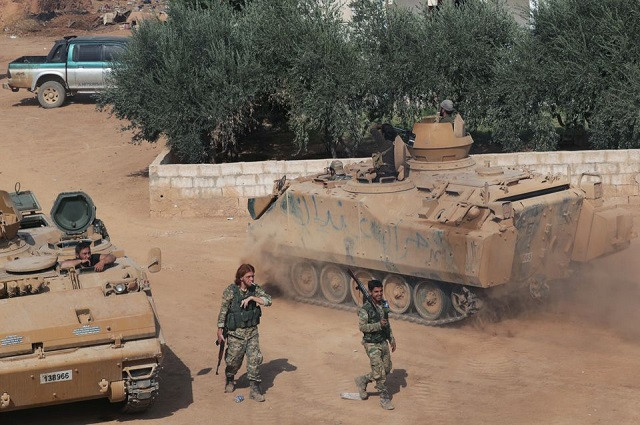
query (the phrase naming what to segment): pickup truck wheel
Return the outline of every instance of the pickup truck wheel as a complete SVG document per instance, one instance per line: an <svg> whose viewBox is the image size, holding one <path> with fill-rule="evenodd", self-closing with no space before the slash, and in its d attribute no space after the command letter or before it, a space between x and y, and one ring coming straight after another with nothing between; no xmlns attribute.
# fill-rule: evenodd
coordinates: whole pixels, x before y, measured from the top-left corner
<svg viewBox="0 0 640 425"><path fill-rule="evenodd" d="M60 107L64 102L66 98L66 91L62 84L56 81L47 81L41 85L38 89L38 100L42 107L47 109L52 108Z"/></svg>

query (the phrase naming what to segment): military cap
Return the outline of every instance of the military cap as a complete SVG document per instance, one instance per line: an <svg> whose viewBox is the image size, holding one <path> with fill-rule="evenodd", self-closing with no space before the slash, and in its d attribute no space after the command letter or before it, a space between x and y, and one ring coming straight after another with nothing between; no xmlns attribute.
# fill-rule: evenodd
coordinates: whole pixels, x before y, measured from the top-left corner
<svg viewBox="0 0 640 425"><path fill-rule="evenodd" d="M338 175L342 175L345 174L343 165L342 161L337 160L333 160L330 164L329 169L334 171L333 172Z"/></svg>
<svg viewBox="0 0 640 425"><path fill-rule="evenodd" d="M446 111L447 112L453 112L454 108L454 105L452 101L448 99L446 99L441 102L440 107Z"/></svg>

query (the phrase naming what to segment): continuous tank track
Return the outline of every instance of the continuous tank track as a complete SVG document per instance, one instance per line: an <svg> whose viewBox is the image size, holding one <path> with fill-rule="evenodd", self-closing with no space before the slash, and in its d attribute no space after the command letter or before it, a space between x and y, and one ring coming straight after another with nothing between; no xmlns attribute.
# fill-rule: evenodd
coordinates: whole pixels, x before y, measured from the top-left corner
<svg viewBox="0 0 640 425"><path fill-rule="evenodd" d="M427 320L411 314L404 314L390 313L388 316L396 320L401 320L428 326L440 326L460 321L470 316L467 314L460 314L456 312L455 315L436 320ZM320 299L313 299L296 296L294 299L296 301L319 306L332 308L338 310L357 312L359 307L355 305L341 304L334 304L328 301Z"/></svg>
<svg viewBox="0 0 640 425"><path fill-rule="evenodd" d="M389 303L390 315L393 319L406 321L428 326L440 326L463 320L478 311L482 303L472 288L403 275L362 268L355 268L349 272L348 266L343 264L315 261L303 258L290 258L286 261L289 265L289 280L295 292L294 300L301 302L340 310L356 312L362 302L362 297L351 276L356 276L364 285L371 279L380 279L384 285L384 297Z"/></svg>

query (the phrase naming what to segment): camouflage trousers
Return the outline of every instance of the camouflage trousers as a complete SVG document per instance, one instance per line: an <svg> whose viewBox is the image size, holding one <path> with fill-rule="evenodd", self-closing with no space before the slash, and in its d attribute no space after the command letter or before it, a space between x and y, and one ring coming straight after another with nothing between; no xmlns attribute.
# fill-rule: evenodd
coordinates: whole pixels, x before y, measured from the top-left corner
<svg viewBox="0 0 640 425"><path fill-rule="evenodd" d="M382 392L386 391L386 376L391 372L392 365L389 346L387 341L379 343L370 343L362 342L370 361L371 371L370 373L365 375L369 382L375 381L376 385L375 384L376 389Z"/></svg>
<svg viewBox="0 0 640 425"><path fill-rule="evenodd" d="M247 375L249 380L260 382L261 378L258 368L263 362L263 357L259 347L259 337L257 325L252 327L237 329L228 333L226 342L227 344L225 359L226 365L225 373L227 377L233 377L241 367L245 353L247 358Z"/></svg>

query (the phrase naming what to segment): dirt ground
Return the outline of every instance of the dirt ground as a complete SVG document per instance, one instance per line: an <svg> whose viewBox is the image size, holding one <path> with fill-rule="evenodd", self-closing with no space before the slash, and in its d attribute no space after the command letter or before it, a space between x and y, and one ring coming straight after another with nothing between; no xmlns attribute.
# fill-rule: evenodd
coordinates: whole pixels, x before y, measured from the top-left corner
<svg viewBox="0 0 640 425"><path fill-rule="evenodd" d="M163 271L152 276L153 290L168 346L157 405L143 416L120 415L104 400L0 414L1 424L110 424L118 422L156 424L246 423L313 424L461 424L474 423L523 424L628 424L640 422L640 353L638 255L640 243L633 243L632 249L593 264L573 282L559 289L547 305L503 309L498 321L472 320L455 326L432 328L405 322L392 322L398 345L388 383L397 410L383 412L375 395L367 401L345 401L337 396L342 391L354 391L353 377L367 371L367 358L361 347L355 314L295 303L276 295L273 306L265 310L260 330L265 361L262 370L267 402L233 402L236 394L249 395L246 374L241 377L235 394L223 394L223 377L214 375L217 351L213 342L222 289L230 283L244 248L246 219L150 219L146 167L159 152L162 146L129 144L130 134L119 131L122 124L97 110L90 98L82 97L56 110L41 109L32 93L0 90L0 189L12 190L16 181L35 192L47 212L59 191L84 190L91 195L115 243L142 264L150 247L159 246L163 252ZM18 56L48 52L52 39L42 37L12 38L0 35L0 72L4 73L8 62Z"/></svg>

